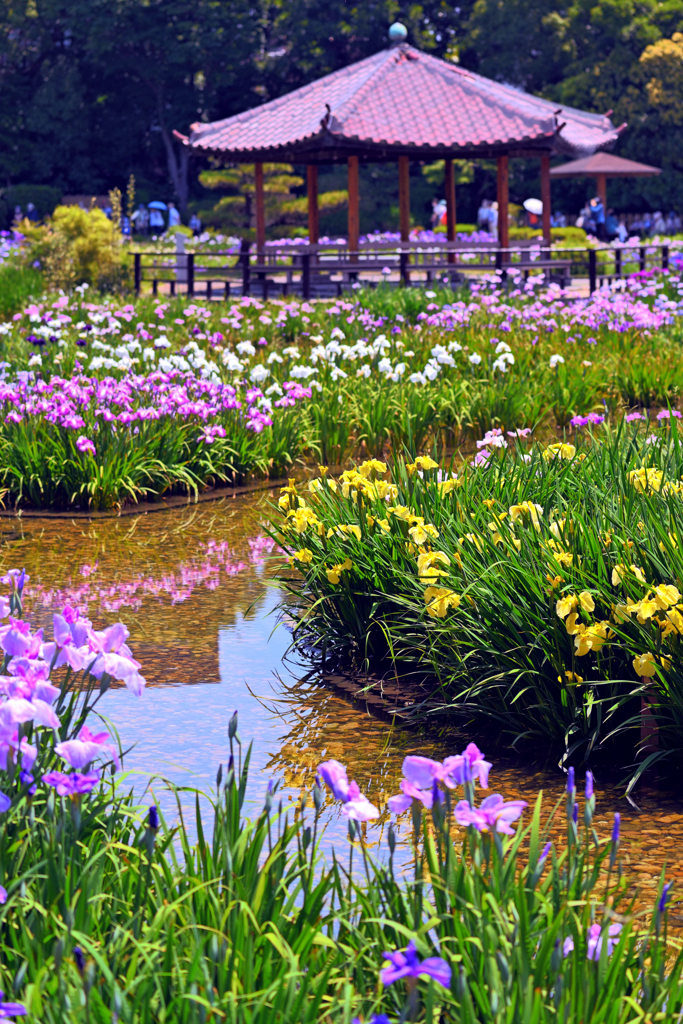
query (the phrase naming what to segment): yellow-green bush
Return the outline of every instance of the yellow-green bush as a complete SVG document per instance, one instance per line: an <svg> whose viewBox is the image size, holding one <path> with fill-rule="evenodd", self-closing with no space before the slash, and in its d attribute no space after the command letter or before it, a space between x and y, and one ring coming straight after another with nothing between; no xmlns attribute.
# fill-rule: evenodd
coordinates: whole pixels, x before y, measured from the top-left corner
<svg viewBox="0 0 683 1024"><path fill-rule="evenodd" d="M107 218L102 210L95 208L88 211L76 206L58 206L47 226L28 229L26 233L33 243L32 255L39 260L50 287L69 289L84 282L103 291L117 290L125 283L126 269L122 259L121 237L115 224Z"/></svg>

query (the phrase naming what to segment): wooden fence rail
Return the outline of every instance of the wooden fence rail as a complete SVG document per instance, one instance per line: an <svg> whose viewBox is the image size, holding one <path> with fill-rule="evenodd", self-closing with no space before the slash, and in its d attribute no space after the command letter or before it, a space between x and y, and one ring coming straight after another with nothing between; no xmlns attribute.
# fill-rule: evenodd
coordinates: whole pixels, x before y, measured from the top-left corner
<svg viewBox="0 0 683 1024"><path fill-rule="evenodd" d="M495 243L477 243L467 246L460 243L368 243L351 252L342 244L268 246L258 253L245 240L238 252L192 253L134 252L134 289L139 295L145 283L151 284L152 294L184 294L208 299L253 294L263 298L275 295L299 295L306 299L319 295L337 295L359 283L374 287L382 280L403 285L428 285L436 281L461 282L473 273L494 272L510 282L540 272L563 285L576 278L587 280L591 294L604 283L622 279L634 273L670 267L670 247L666 244L593 248L547 249L533 242L503 249Z"/></svg>

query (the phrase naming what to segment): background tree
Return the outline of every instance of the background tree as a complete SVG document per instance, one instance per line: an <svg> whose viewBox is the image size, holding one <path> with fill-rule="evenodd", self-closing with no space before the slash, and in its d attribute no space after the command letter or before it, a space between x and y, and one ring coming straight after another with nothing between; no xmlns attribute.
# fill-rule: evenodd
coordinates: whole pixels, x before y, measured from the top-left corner
<svg viewBox="0 0 683 1024"><path fill-rule="evenodd" d="M397 0L185 0L23 0L0 0L0 185L47 184L65 192L101 194L114 187L124 188L131 173L135 175L138 200L173 199L182 209L205 194L198 177L206 162L194 159L173 139L174 128L186 133L191 123L228 117L371 54L385 44L387 27L395 19L407 24L410 40L425 50L493 78L539 93L560 104L578 105L629 123L616 151L663 167L666 173L654 180L612 183L610 197L624 209L668 204L683 209L683 170L680 166L681 130L676 104L679 34L683 34L683 0L480 0L405 2ZM364 167L362 216L370 226L384 226L393 219L395 167ZM459 216L471 220L482 196L496 195L491 170L475 162L472 180L458 187ZM538 192L536 162L513 161L511 188L516 200ZM434 187L413 167L413 213L418 222L427 218ZM573 209L593 186L580 181L557 186L557 197ZM322 173L321 190L339 192L345 187L343 168ZM342 230L342 210L325 213L325 225ZM287 202L300 202L304 189L292 185Z"/></svg>
<svg viewBox="0 0 683 1024"><path fill-rule="evenodd" d="M227 192L210 209L200 201L194 206L205 225L219 227L254 237L255 225L255 210L254 205L255 181L253 165L243 165L203 171L199 176L200 182L205 188ZM266 226L267 230L278 226L278 234L307 235L307 196L297 197L293 190L301 188L304 179L293 173L293 167L288 164L264 164L264 199ZM319 211L328 211L347 205L348 193L345 189L318 193Z"/></svg>

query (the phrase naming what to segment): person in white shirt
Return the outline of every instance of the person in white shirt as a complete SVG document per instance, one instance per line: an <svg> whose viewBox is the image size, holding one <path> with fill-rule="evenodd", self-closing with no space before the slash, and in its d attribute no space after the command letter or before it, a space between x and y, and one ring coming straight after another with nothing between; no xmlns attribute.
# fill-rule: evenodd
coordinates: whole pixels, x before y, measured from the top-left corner
<svg viewBox="0 0 683 1024"><path fill-rule="evenodd" d="M180 215L173 202L168 204L168 226L169 230L181 224L181 220Z"/></svg>

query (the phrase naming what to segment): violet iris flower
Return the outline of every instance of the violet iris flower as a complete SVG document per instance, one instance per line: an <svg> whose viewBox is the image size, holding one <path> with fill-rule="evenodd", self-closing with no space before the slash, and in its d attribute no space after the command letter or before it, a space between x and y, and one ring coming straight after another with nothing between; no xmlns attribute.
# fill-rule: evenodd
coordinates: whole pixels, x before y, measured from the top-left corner
<svg viewBox="0 0 683 1024"><path fill-rule="evenodd" d="M93 734L85 724L80 731L77 738L56 744L55 751L61 757L72 767L78 769L84 768L100 755L105 753L111 756L117 768L121 768L118 753L114 744L110 742L110 735L105 732Z"/></svg>
<svg viewBox="0 0 683 1024"><path fill-rule="evenodd" d="M8 896L7 890L0 884L0 904L4 905L6 903Z"/></svg>
<svg viewBox="0 0 683 1024"><path fill-rule="evenodd" d="M4 1002L4 992L0 989L0 1019L7 1019L13 1017L26 1015L28 1011L23 1004L12 1002Z"/></svg>
<svg viewBox="0 0 683 1024"><path fill-rule="evenodd" d="M429 810L433 804L433 788L422 790L406 779L403 779L400 784L402 793L392 797L388 801L388 808L392 813L399 814L407 810L412 804L414 799L420 801Z"/></svg>
<svg viewBox="0 0 683 1024"><path fill-rule="evenodd" d="M671 889L673 885L673 882L669 882L664 885L660 899L658 905L658 909L660 913L663 913L666 907Z"/></svg>
<svg viewBox="0 0 683 1024"><path fill-rule="evenodd" d="M603 937L602 932L603 930L600 924L596 923L589 927L588 932L587 959L594 960L599 960L602 948ZM622 930L622 924L615 923L609 926L607 930L607 951L608 957L612 953L615 946L619 941L618 937ZM567 956L575 947L572 935L564 939L563 948L563 956Z"/></svg>
<svg viewBox="0 0 683 1024"><path fill-rule="evenodd" d="M399 951L392 953L384 952L384 959L390 962L390 966L383 969L379 974L383 985L387 986L403 978L418 978L422 975L426 975L447 989L450 988L451 976L451 968L443 959L435 957L428 958L423 961L419 960L414 942L411 939L405 951Z"/></svg>
<svg viewBox="0 0 683 1024"><path fill-rule="evenodd" d="M447 788L452 789L478 778L480 785L484 788L488 788L488 776L492 764L484 760L484 755L474 743L470 743L462 754L447 757L442 763L427 757L412 755L405 758L403 764L404 780L400 783L401 793L389 799L388 805L392 813L401 813L409 808L414 799L419 801L428 809L433 806L435 792L441 792L434 787L441 781Z"/></svg>
<svg viewBox="0 0 683 1024"><path fill-rule="evenodd" d="M54 788L59 795L72 797L90 792L98 783L100 778L98 772L81 773L75 772L68 774L54 771L43 774L42 779L44 783Z"/></svg>
<svg viewBox="0 0 683 1024"><path fill-rule="evenodd" d="M455 818L458 824L465 826L473 825L479 832L493 830L507 834L514 834L509 824L519 818L523 810L527 805L526 801L516 800L505 802L500 794L493 794L483 800L479 808L470 806L467 800L460 801L455 807Z"/></svg>
<svg viewBox="0 0 683 1024"><path fill-rule="evenodd" d="M77 438L76 447L80 453L87 453L95 456L96 452L94 443L86 435L81 435Z"/></svg>
<svg viewBox="0 0 683 1024"><path fill-rule="evenodd" d="M617 811L614 816L614 822L612 836L612 842L616 844L619 842L620 832L620 815Z"/></svg>
<svg viewBox="0 0 683 1024"><path fill-rule="evenodd" d="M355 780L349 783L346 768L338 761L332 759L322 763L318 767L318 773L331 790L335 798L343 802L342 813L351 820L363 822L379 817L379 811L360 791Z"/></svg>
<svg viewBox="0 0 683 1024"><path fill-rule="evenodd" d="M603 939L601 924L594 923L588 930L588 939L587 958L593 960L598 960L601 954ZM615 946L619 941L618 937L622 929L622 924L616 923L608 927L606 936L607 942L607 956L611 955Z"/></svg>

